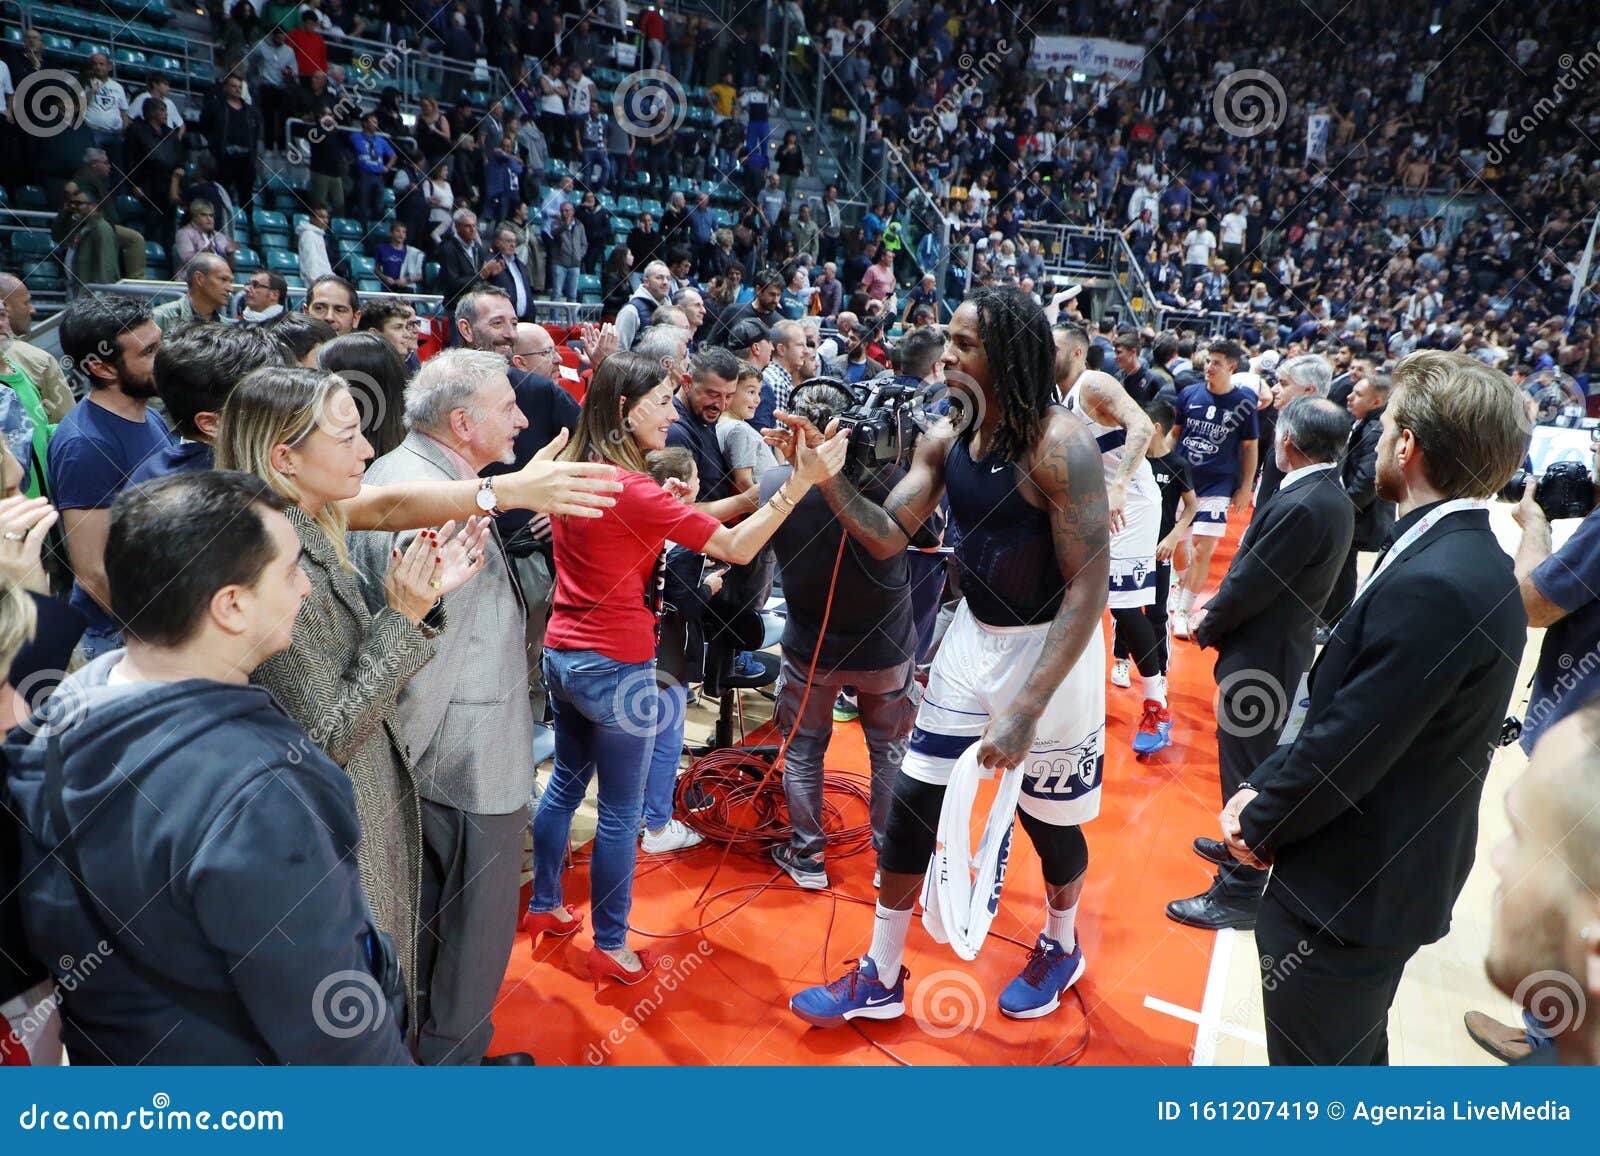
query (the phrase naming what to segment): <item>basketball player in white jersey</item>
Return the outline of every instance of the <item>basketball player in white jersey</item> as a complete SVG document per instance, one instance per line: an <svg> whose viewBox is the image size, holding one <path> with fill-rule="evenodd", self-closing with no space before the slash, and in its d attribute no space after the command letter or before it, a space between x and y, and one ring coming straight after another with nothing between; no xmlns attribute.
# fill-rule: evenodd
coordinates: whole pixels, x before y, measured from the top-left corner
<svg viewBox="0 0 1600 1156"><path fill-rule="evenodd" d="M1159 534L1161 498L1145 453L1155 429L1148 417L1117 380L1102 371L1085 369L1090 338L1081 324L1064 318L1054 326L1057 386L1064 405L1095 439L1102 455L1111 525L1109 605L1120 642L1126 646L1141 674L1144 708L1131 745L1141 755L1154 753L1171 744L1172 715L1168 707L1158 631L1142 610L1156 600L1156 550ZM1130 685L1113 673L1112 682L1120 687Z"/></svg>

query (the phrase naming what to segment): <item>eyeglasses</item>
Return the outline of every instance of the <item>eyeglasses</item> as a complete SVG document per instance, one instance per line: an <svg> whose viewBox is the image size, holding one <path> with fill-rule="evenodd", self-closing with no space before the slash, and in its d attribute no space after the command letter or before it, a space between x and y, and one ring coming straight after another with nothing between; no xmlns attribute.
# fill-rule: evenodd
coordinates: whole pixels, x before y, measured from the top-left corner
<svg viewBox="0 0 1600 1156"><path fill-rule="evenodd" d="M555 347L553 346L548 348L534 351L523 356L530 357L541 356L546 357L559 357L558 353Z"/></svg>

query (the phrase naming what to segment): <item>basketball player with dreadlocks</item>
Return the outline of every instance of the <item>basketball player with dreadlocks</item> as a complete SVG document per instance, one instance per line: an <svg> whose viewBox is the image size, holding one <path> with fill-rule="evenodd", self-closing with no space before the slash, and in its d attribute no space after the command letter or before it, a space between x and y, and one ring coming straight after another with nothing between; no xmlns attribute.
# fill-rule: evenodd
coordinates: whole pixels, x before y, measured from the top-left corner
<svg viewBox="0 0 1600 1156"><path fill-rule="evenodd" d="M972 393L976 420L960 431L935 431L918 442L911 469L880 506L839 477L823 493L849 534L880 559L898 555L947 494L963 601L937 655L896 785L880 859L881 879L870 950L844 978L796 994L790 1008L809 1024L832 1027L853 1018L890 1019L903 1015L907 971L902 962L912 911L932 855L946 786L957 757L975 744L977 761L990 772L1024 766L1020 819L1041 858L1048 902L1043 929L1023 969L998 998L1001 1012L1018 1019L1047 1015L1084 970L1074 922L1089 854L1079 825L1098 814L1104 734L1104 653L1100 625L1109 582L1107 500L1099 449L1079 420L1053 402L1055 353L1051 330L1038 303L1015 288L981 288L953 314L943 361L950 387Z"/></svg>
<svg viewBox="0 0 1600 1156"><path fill-rule="evenodd" d="M1104 372L1085 369L1090 338L1081 323L1062 318L1054 327L1056 376L1060 397L1067 410L1081 421L1100 449L1107 487L1110 522L1110 606L1120 653L1130 654L1141 675L1144 704L1140 722L1133 735L1132 748L1139 755L1150 755L1171 745L1172 716L1167 702L1164 657L1165 636L1145 613L1157 601L1157 551L1161 514L1161 495L1145 453L1155 429L1150 419L1116 379ZM1118 658L1112 677L1113 686L1128 687L1127 659Z"/></svg>

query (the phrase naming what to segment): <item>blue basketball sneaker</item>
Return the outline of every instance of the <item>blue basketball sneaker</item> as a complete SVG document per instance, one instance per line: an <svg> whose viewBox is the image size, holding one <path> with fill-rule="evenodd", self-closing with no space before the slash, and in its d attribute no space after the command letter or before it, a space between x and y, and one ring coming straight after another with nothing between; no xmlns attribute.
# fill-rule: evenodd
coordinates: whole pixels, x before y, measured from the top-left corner
<svg viewBox="0 0 1600 1156"><path fill-rule="evenodd" d="M999 1008L1006 1016L1017 1019L1031 1019L1047 1015L1059 1006L1061 995L1082 976L1085 966L1081 942L1069 953L1058 943L1041 934L1020 975L1011 981L999 997Z"/></svg>
<svg viewBox="0 0 1600 1156"><path fill-rule="evenodd" d="M1145 699L1142 719L1132 741L1132 749L1137 754L1152 754L1160 751L1173 744L1169 734L1174 723L1169 708L1156 700Z"/></svg>
<svg viewBox="0 0 1600 1156"><path fill-rule="evenodd" d="M839 1026L854 1018L888 1020L904 1015L905 984L910 972L903 966L893 988L887 987L878 980L876 965L869 957L863 957L841 978L826 985L805 989L790 1000L790 1008L799 1018L816 1027Z"/></svg>

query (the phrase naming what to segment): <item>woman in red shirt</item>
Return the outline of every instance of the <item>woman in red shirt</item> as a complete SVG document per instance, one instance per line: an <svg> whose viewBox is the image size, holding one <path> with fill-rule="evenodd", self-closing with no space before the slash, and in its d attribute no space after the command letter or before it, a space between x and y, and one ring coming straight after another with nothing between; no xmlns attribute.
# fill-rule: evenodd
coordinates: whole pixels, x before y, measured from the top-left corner
<svg viewBox="0 0 1600 1156"><path fill-rule="evenodd" d="M806 492L839 471L847 441L841 433L812 450L799 447L792 476L769 501L732 529L680 502L645 474L645 454L665 445L668 428L677 418L671 381L658 361L628 351L607 357L594 374L565 460L610 462L623 489L614 508L598 519L556 519L552 525L556 581L545 645L544 670L556 735L555 769L534 821L534 881L527 922L535 947L540 934L570 935L581 926L575 906L562 903L562 877L571 821L592 777L599 775L599 820L591 863L591 901L595 922L595 944L587 960L597 988L604 977L634 984L655 966L650 953L629 950L626 939L646 773L654 741L658 696L654 669L661 556L667 541L737 565L750 562Z"/></svg>

